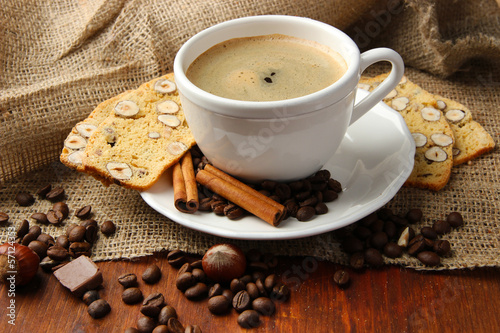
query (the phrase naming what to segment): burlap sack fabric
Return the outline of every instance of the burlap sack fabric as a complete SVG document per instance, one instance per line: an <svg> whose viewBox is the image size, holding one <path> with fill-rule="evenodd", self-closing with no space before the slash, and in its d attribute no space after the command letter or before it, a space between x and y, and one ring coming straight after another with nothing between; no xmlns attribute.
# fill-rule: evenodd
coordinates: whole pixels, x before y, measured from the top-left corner
<svg viewBox="0 0 500 333"><path fill-rule="evenodd" d="M459 101L471 109L475 120L482 124L498 143L500 116L497 110L500 100L500 74L496 66L500 61L500 32L499 5L494 1L409 1L404 2L368 0L349 3L341 1L197 1L183 0L166 2L110 0L82 2L44 2L0 0L0 162L0 209L11 217L11 225L17 225L36 211L46 212L52 206L47 200L38 200L31 207L19 207L13 198L20 191L34 192L47 183L66 188L68 206L72 211L87 204L92 205L95 219L101 222L109 218L118 225L118 233L108 238L101 236L93 249L93 259L100 260L141 257L160 250L177 248L193 253L201 253L215 243L227 240L185 228L157 213L143 202L139 193L114 186L106 188L89 176L68 169L58 162L63 140L76 122L85 118L97 104L127 89L134 89L143 82L170 71L176 51L189 37L204 28L227 19L257 14L284 14L311 17L346 30L361 47L389 46L401 53L408 67L406 75L413 81L429 91ZM498 225L500 185L498 171L499 154L497 149L467 165L455 166L450 183L439 193L403 188L387 206L401 213L412 207L421 207L426 215L422 225L428 225L453 210L460 211L465 217L466 225L446 236L453 245L453 256L444 259L440 269L486 266L500 266L500 229ZM305 239L267 242L234 241L245 249L256 247L278 254L312 256L345 264L346 259L333 232ZM42 226L43 230L54 236L64 233L67 224L79 222L71 215L62 227ZM425 268L415 258L405 257L387 262L421 269ZM380 66L369 69L368 74L378 74L387 68ZM0 241L7 239L6 226L1 226Z"/></svg>

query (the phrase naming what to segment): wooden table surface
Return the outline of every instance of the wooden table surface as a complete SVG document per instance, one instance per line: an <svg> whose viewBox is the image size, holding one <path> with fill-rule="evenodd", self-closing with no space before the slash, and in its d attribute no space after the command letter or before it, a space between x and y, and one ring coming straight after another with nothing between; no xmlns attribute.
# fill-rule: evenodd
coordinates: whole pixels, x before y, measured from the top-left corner
<svg viewBox="0 0 500 333"><path fill-rule="evenodd" d="M490 268L437 272L423 272L391 266L378 269L363 269L358 272L346 267L351 277L351 284L343 290L333 283L333 273L342 266L310 258L281 258L277 271L283 277L292 291L290 299L286 302L277 304L276 313L270 317L263 317L261 326L248 332L500 332L500 269ZM139 286L144 295L157 291L163 294L168 304L175 307L182 323L199 325L203 332L246 332L237 325L237 313L233 310L226 316L213 316L206 307L207 300L194 302L187 299L175 286L177 270L169 265L164 254L158 254L135 261L98 262L105 280L99 294L110 303L112 311L103 319L93 319L88 315L86 305L67 290L53 276L40 270L32 283L24 287L17 287L13 297L8 297L7 286L1 286L0 311L1 315L0 332L123 332L128 326L134 326L140 316L139 305L127 305L121 301L122 286L118 284L117 277L125 273L133 272L140 276L149 264L155 263L161 268L163 275L160 281L152 286L140 281ZM15 303L15 326L8 324L7 307L13 299Z"/></svg>

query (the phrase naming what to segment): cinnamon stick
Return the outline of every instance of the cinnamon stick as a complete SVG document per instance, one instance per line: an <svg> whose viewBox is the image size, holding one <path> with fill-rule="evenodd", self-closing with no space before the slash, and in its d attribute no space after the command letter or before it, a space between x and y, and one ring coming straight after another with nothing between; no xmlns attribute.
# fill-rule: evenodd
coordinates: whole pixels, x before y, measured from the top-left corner
<svg viewBox="0 0 500 333"><path fill-rule="evenodd" d="M180 211L186 213L193 213L198 210L199 204L197 188L191 154L187 152L180 162L176 163L173 167L172 175L173 179L174 199L174 206Z"/></svg>
<svg viewBox="0 0 500 333"><path fill-rule="evenodd" d="M205 186L210 190L218 194L237 205L265 221L274 226L278 226L283 219L284 215L284 206L277 203L279 206L272 204L267 200L263 200L259 197L255 196L253 192L254 190L245 184L241 187L236 186L234 181L238 182L236 179L228 181L204 169L199 171L196 176L196 180L201 184ZM231 176L227 175L228 177L232 178ZM224 178L228 179L225 175Z"/></svg>

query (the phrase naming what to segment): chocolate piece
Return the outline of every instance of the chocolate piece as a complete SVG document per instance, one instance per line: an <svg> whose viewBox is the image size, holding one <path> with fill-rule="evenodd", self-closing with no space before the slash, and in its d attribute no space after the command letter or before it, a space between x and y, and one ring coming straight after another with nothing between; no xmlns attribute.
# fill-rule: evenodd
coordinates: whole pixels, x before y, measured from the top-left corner
<svg viewBox="0 0 500 333"><path fill-rule="evenodd" d="M102 284L103 280L101 272L97 266L89 257L82 255L53 272L54 276L58 279L61 284L67 288L78 297L81 297L86 291L95 289Z"/></svg>

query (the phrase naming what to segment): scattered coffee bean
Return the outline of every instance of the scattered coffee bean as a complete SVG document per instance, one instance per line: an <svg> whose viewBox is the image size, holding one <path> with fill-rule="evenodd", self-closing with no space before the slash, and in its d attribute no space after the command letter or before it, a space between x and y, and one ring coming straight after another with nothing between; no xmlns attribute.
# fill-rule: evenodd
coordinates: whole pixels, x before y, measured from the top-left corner
<svg viewBox="0 0 500 333"><path fill-rule="evenodd" d="M85 234L85 240L90 243L94 243L97 239L98 235L98 231L97 227L93 225L90 225L86 227Z"/></svg>
<svg viewBox="0 0 500 333"><path fill-rule="evenodd" d="M45 213L37 212L32 214L31 217L36 222L44 225L49 223L47 216Z"/></svg>
<svg viewBox="0 0 500 333"><path fill-rule="evenodd" d="M431 227L425 226L426 227L422 227L420 231L421 233L425 238L433 240L437 239L438 235L436 231Z"/></svg>
<svg viewBox="0 0 500 333"><path fill-rule="evenodd" d="M270 316L274 314L275 310L275 305L273 301L269 298L265 297L261 297L254 299L252 302L252 309L256 310L256 311L265 316Z"/></svg>
<svg viewBox="0 0 500 333"><path fill-rule="evenodd" d="M90 216L91 210L92 209L90 205L88 205L79 209L75 212L75 216L80 219L86 219Z"/></svg>
<svg viewBox="0 0 500 333"><path fill-rule="evenodd" d="M63 219L66 219L68 217L69 213L69 208L67 204L63 202L57 202L53 205L52 210L56 211L60 211L62 213Z"/></svg>
<svg viewBox="0 0 500 333"><path fill-rule="evenodd" d="M147 316L141 316L137 321L137 325L136 325L139 332L144 333L150 333L155 329L156 325L155 319L152 318Z"/></svg>
<svg viewBox="0 0 500 333"><path fill-rule="evenodd" d="M231 203L231 204L226 205L223 209L223 212L225 216L231 220L235 220L241 218L245 213L245 211L243 209L236 205Z"/></svg>
<svg viewBox="0 0 500 333"><path fill-rule="evenodd" d="M186 328L184 333L202 333L201 328L197 325L188 325Z"/></svg>
<svg viewBox="0 0 500 333"><path fill-rule="evenodd" d="M344 251L348 253L353 253L363 251L364 247L364 245L362 241L356 237L351 235L349 235L342 241L341 245Z"/></svg>
<svg viewBox="0 0 500 333"><path fill-rule="evenodd" d="M55 245L60 246L66 249L68 248L70 244L69 241L68 237L65 235L61 235L57 237L55 241Z"/></svg>
<svg viewBox="0 0 500 333"><path fill-rule="evenodd" d="M217 283L215 284L209 288L208 297L211 298L215 296L222 295L222 293L224 289L221 285L222 284Z"/></svg>
<svg viewBox="0 0 500 333"><path fill-rule="evenodd" d="M377 249L382 249L388 242L388 237L386 233L382 231L378 231L378 232L373 233L370 239L370 242L371 246Z"/></svg>
<svg viewBox="0 0 500 333"><path fill-rule="evenodd" d="M451 227L456 228L462 226L464 221L462 215L458 212L452 212L446 217L446 221L450 224Z"/></svg>
<svg viewBox="0 0 500 333"><path fill-rule="evenodd" d="M196 268L194 268L191 272L196 281L201 282L205 282L207 278L205 273L202 269Z"/></svg>
<svg viewBox="0 0 500 333"><path fill-rule="evenodd" d="M96 220L92 219L87 219L83 221L79 224L82 226L86 228L89 226L99 227L98 226L98 224Z"/></svg>
<svg viewBox="0 0 500 333"><path fill-rule="evenodd" d="M37 235L33 233L29 233L29 232L22 238L21 243L21 244L26 246L33 241L37 239Z"/></svg>
<svg viewBox="0 0 500 333"><path fill-rule="evenodd" d="M8 214L4 212L0 212L0 224L4 224L8 222L9 218L9 215Z"/></svg>
<svg viewBox="0 0 500 333"><path fill-rule="evenodd" d="M115 233L116 232L116 228L115 224L111 221L107 220L109 221L105 221L101 226L101 231L104 235L109 236Z"/></svg>
<svg viewBox="0 0 500 333"><path fill-rule="evenodd" d="M45 198L53 202L56 202L61 201L64 199L65 195L65 190L61 187L56 187L46 194Z"/></svg>
<svg viewBox="0 0 500 333"><path fill-rule="evenodd" d="M162 325L167 325L170 318L177 318L177 314L175 308L171 306L167 305L161 309L161 310L158 316L158 323Z"/></svg>
<svg viewBox="0 0 500 333"><path fill-rule="evenodd" d="M83 302L88 306L89 305L100 298L99 294L97 290L89 290L84 293L82 297Z"/></svg>
<svg viewBox="0 0 500 333"><path fill-rule="evenodd" d="M22 221L17 230L17 232L16 234L18 238L23 238L29 231L30 225L29 227L29 223L26 219ZM8 221L8 216L7 219Z"/></svg>
<svg viewBox="0 0 500 333"><path fill-rule="evenodd" d="M208 301L208 308L211 313L217 315L221 315L226 313L230 310L231 301L224 296L222 295L212 296Z"/></svg>
<svg viewBox="0 0 500 333"><path fill-rule="evenodd" d="M47 184L42 187L38 189L36 193L40 198L45 199L46 195L52 190L52 188L51 184Z"/></svg>
<svg viewBox="0 0 500 333"><path fill-rule="evenodd" d="M168 253L167 258L167 262L174 267L180 268L186 261L186 255L183 251L179 250L173 250Z"/></svg>
<svg viewBox="0 0 500 333"><path fill-rule="evenodd" d="M345 287L349 285L350 279L348 272L342 269L335 271L333 278L334 282L340 287Z"/></svg>
<svg viewBox="0 0 500 333"><path fill-rule="evenodd" d="M84 242L73 242L69 247L69 253L72 258L76 258L82 255L84 255L90 257L91 253L91 244Z"/></svg>
<svg viewBox="0 0 500 333"><path fill-rule="evenodd" d="M136 274L132 273L127 273L118 277L118 281L122 286L126 288L135 287L137 284L137 278Z"/></svg>
<svg viewBox="0 0 500 333"><path fill-rule="evenodd" d="M383 251L384 255L390 258L398 258L402 256L403 252L403 251L402 247L397 244L393 242L389 242L384 246Z"/></svg>
<svg viewBox="0 0 500 333"><path fill-rule="evenodd" d="M409 223L416 223L420 222L423 216L423 213L421 209L411 209L407 212L406 216L406 220L407 219Z"/></svg>
<svg viewBox="0 0 500 333"><path fill-rule="evenodd" d="M34 203L35 199L34 198L30 193L24 192L20 192L16 195L15 199L17 203L21 206L25 207L30 206Z"/></svg>
<svg viewBox="0 0 500 333"><path fill-rule="evenodd" d="M290 296L290 290L286 284L278 283L280 284L275 285L272 290L269 297L273 300L279 302L284 302L288 300Z"/></svg>
<svg viewBox="0 0 500 333"><path fill-rule="evenodd" d="M150 264L143 273L142 276L142 280L148 284L153 284L159 281L162 275L160 268L155 264Z"/></svg>
<svg viewBox="0 0 500 333"><path fill-rule="evenodd" d="M53 225L57 225L61 224L64 219L63 213L60 211L53 210L49 210L47 214L47 221L51 224Z"/></svg>
<svg viewBox="0 0 500 333"><path fill-rule="evenodd" d="M451 245L449 241L447 240L438 240L434 243L433 250L435 252L440 256L445 256L449 254L451 250Z"/></svg>
<svg viewBox="0 0 500 333"><path fill-rule="evenodd" d="M185 329L181 323L177 318L173 317L169 319L167 325L170 333L184 333L185 331Z"/></svg>
<svg viewBox="0 0 500 333"><path fill-rule="evenodd" d="M304 206L300 208L299 208L296 214L296 219L302 222L303 222L311 220L315 214L315 211L313 207L308 206Z"/></svg>
<svg viewBox="0 0 500 333"><path fill-rule="evenodd" d="M63 261L68 258L69 254L68 250L60 246L55 245L48 248L46 253L48 257L54 260L59 261Z"/></svg>
<svg viewBox="0 0 500 333"><path fill-rule="evenodd" d="M432 229L439 235L442 235L450 232L451 230L451 225L445 220L439 220L433 223Z"/></svg>
<svg viewBox="0 0 500 333"><path fill-rule="evenodd" d="M162 308L165 304L164 297L161 293L155 292L146 297L143 302L140 311L141 313L150 317L157 317L159 314Z"/></svg>
<svg viewBox="0 0 500 333"><path fill-rule="evenodd" d="M251 300L250 296L246 290L242 290L238 292L237 292L233 299L232 304L234 309L238 312L242 312L250 308L251 306Z"/></svg>
<svg viewBox="0 0 500 333"><path fill-rule="evenodd" d="M167 325L160 325L156 326L153 330L152 333L168 333L170 332Z"/></svg>
<svg viewBox="0 0 500 333"><path fill-rule="evenodd" d="M191 300L195 300L203 298L207 296L208 292L208 288L206 284L202 282L198 282L193 286L187 289L184 293L185 297Z"/></svg>
<svg viewBox="0 0 500 333"><path fill-rule="evenodd" d="M129 327L125 329L124 333L140 333L140 332L137 328L133 327Z"/></svg>
<svg viewBox="0 0 500 333"><path fill-rule="evenodd" d="M350 256L349 263L352 268L357 269L361 269L364 265L364 256L363 252L355 252Z"/></svg>
<svg viewBox="0 0 500 333"><path fill-rule="evenodd" d="M255 299L259 297L260 293L259 294L259 290L254 282L250 282L246 284L246 290L250 296L251 299Z"/></svg>
<svg viewBox="0 0 500 333"><path fill-rule="evenodd" d="M369 266L374 267L379 267L383 265L383 258L379 250L373 248L369 248L365 250L364 255L364 260Z"/></svg>
<svg viewBox="0 0 500 333"><path fill-rule="evenodd" d="M94 319L98 319L103 317L107 315L111 310L111 308L107 301L106 301L102 299L98 299L91 303L88 307L88 311L89 315L93 317Z"/></svg>
<svg viewBox="0 0 500 333"><path fill-rule="evenodd" d="M68 238L70 242L79 242L83 241L85 237L86 229L84 226L79 225L72 228L68 235Z"/></svg>
<svg viewBox="0 0 500 333"><path fill-rule="evenodd" d="M429 266L438 266L440 263L440 259L439 255L434 252L430 251L423 251L417 254L417 259L419 259L424 265Z"/></svg>
<svg viewBox="0 0 500 333"><path fill-rule="evenodd" d="M38 255L40 259L42 259L46 256L48 247L48 245L42 242L37 240L32 240L28 245L28 247L32 250Z"/></svg>
<svg viewBox="0 0 500 333"><path fill-rule="evenodd" d="M130 287L125 289L122 293L122 301L127 304L136 304L142 301L143 297L142 293L140 289L136 287Z"/></svg>
<svg viewBox="0 0 500 333"><path fill-rule="evenodd" d="M255 310L244 310L238 317L237 321L239 325L243 328L255 328L261 325L259 313Z"/></svg>
<svg viewBox="0 0 500 333"><path fill-rule="evenodd" d="M230 290L234 293L236 294L237 293L240 291L245 289L245 285L240 279L236 278L230 282ZM253 264L254 263L250 263L249 265Z"/></svg>

